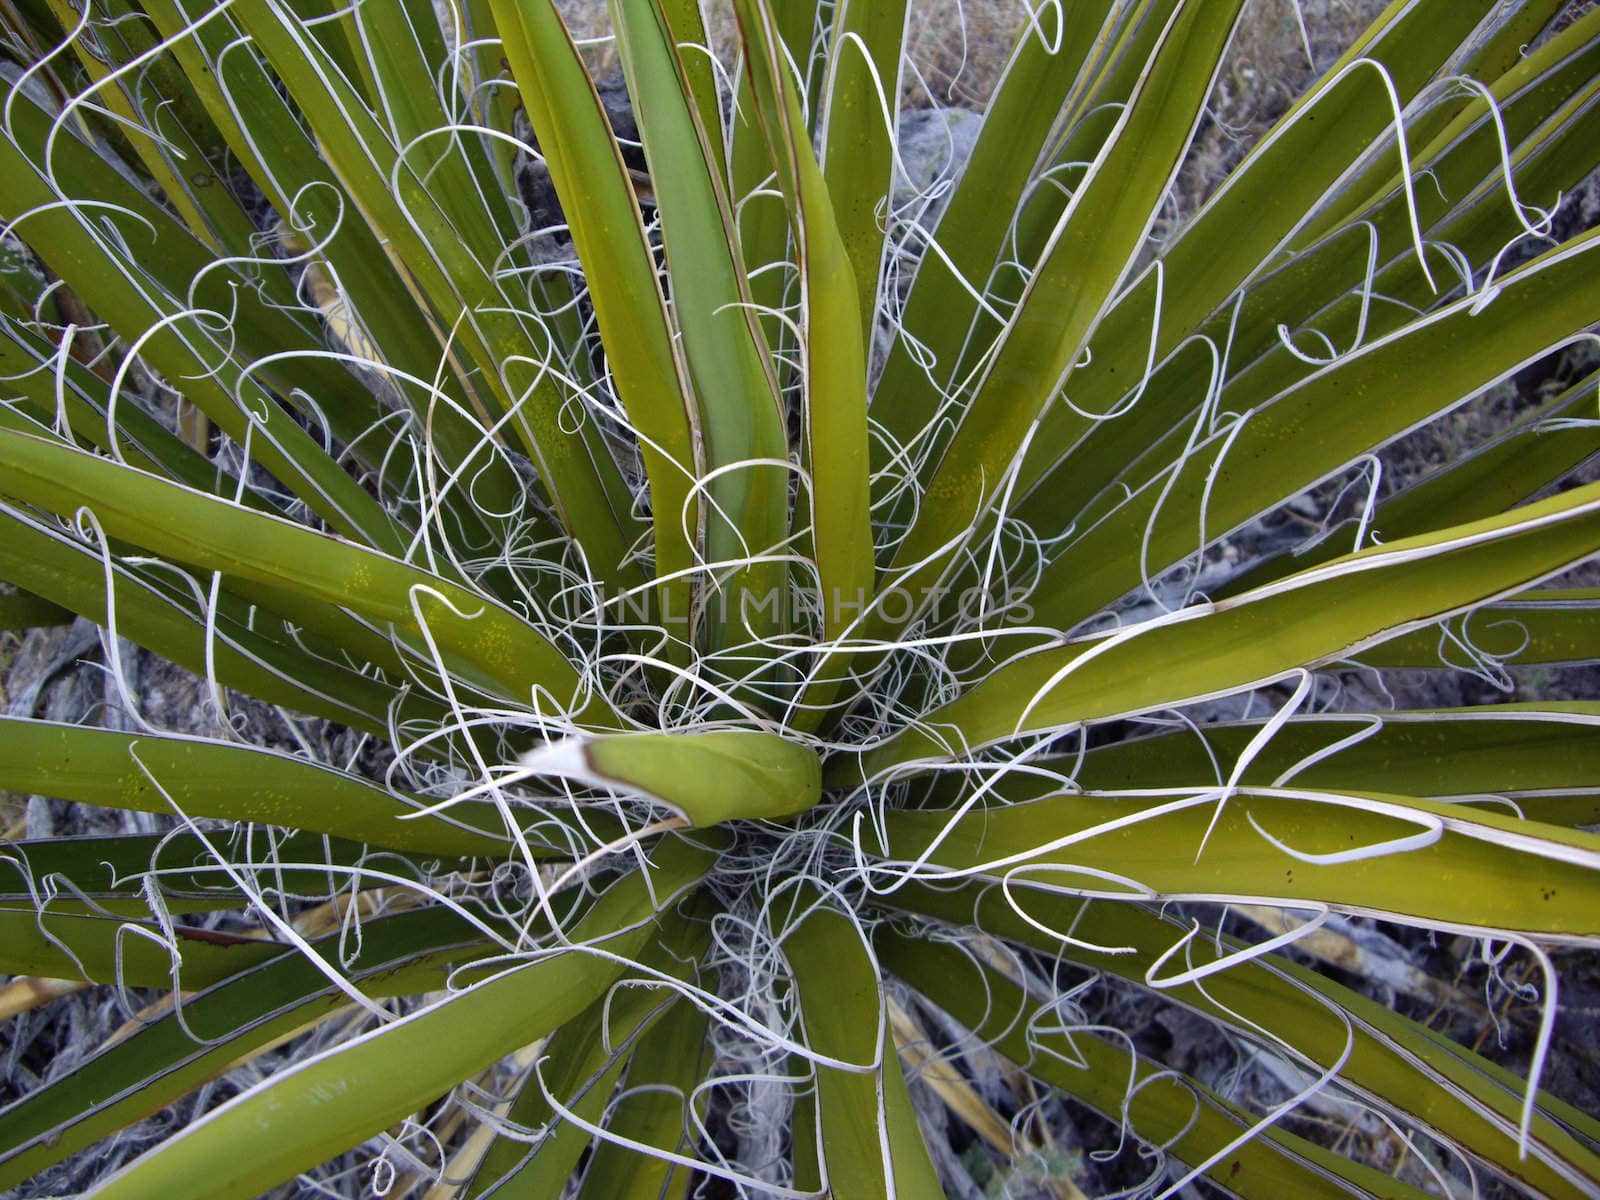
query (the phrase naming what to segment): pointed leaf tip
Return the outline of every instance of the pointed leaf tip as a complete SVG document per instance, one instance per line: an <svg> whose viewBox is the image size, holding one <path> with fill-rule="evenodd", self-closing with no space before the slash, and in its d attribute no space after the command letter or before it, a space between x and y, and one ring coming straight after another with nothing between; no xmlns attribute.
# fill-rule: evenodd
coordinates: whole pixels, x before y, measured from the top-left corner
<svg viewBox="0 0 1600 1200"><path fill-rule="evenodd" d="M532 772L579 780L597 786L617 786L646 795L676 809L697 827L734 819L774 819L798 814L814 806L821 797L821 764L815 753L805 746L770 733L745 730L721 730L694 734L648 733L569 738L525 754L520 764Z"/></svg>

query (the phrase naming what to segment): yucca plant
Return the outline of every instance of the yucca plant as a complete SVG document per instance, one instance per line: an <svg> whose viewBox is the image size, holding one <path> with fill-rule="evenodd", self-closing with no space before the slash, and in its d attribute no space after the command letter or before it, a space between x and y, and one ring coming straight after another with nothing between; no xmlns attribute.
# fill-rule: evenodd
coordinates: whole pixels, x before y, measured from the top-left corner
<svg viewBox="0 0 1600 1200"><path fill-rule="evenodd" d="M0 1112L0 1186L102 1155L105 1198L343 1194L552 1197L969 1195L930 1095L988 1139L1000 1184L1080 1194L1050 1121L1067 1097L1113 1121L1143 1194L1183 1194L1198 1178L1238 1196L1596 1195L1600 1124L1538 1088L1557 1009L1551 951L1600 937L1600 703L1516 692L1488 707L1377 703L1392 668L1491 673L1596 658L1597 590L1539 587L1600 550L1600 484L1567 481L1600 446L1595 377L1524 399L1490 439L1445 438L1464 403L1592 332L1600 311L1596 234L1554 239L1555 206L1600 160L1600 17L1555 1L1396 0L1191 213L1167 200L1212 96L1242 0L1040 0L1027 16L959 179L897 190L907 0L736 0L723 36L695 0L611 0L614 45L643 148L619 143L579 47L548 0L11 0L0 169L6 275L0 432L0 608L13 630L86 618L100 627L114 696L125 638L204 678L203 731L173 732L128 693L121 728L0 719L0 786L169 817L161 834L20 840L0 848L0 965L38 994L103 985L137 1018L118 1040ZM1521 955L1541 1013L1523 1078L1419 1018L1463 992L1393 959L1368 981L1355 956L1374 921L1477 941L1490 968ZM1284 1083L1265 1099L1162 1062L1151 1039L1107 1023L1105 998L1147 996ZM277 1069L125 1164L117 1131L280 1045ZM1388 447L1424 426L1457 451L1393 487ZM361 734L367 770L311 757L313 720ZM234 722L250 696L308 749L251 745ZM548 172L564 225L531 224L531 168ZM1260 524L1292 501L1310 536L1268 542ZM1346 950L1344 983L1310 965L1332 938ZM1416 1014L1369 983L1426 998Z"/></svg>

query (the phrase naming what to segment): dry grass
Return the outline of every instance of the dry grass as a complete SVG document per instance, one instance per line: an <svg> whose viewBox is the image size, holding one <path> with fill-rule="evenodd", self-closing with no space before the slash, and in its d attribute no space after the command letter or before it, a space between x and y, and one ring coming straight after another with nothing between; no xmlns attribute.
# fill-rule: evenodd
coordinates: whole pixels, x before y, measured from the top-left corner
<svg viewBox="0 0 1600 1200"><path fill-rule="evenodd" d="M981 108L997 84L1027 16L1025 6L1015 0L914 0L907 48L910 60L906 101L913 104ZM920 77L922 87L910 82Z"/></svg>
<svg viewBox="0 0 1600 1200"><path fill-rule="evenodd" d="M1183 214L1192 213L1253 145L1325 69L1332 65L1386 7L1386 0L1250 0L1224 63L1203 124L1173 198Z"/></svg>

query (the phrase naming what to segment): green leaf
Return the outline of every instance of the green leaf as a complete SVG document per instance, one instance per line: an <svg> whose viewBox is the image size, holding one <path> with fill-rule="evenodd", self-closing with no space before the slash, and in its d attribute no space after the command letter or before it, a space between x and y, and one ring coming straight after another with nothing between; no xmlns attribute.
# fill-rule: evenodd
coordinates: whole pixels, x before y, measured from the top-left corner
<svg viewBox="0 0 1600 1200"><path fill-rule="evenodd" d="M860 296L863 264L851 255L865 253L858 240L853 247L837 220L834 189L826 183L812 151L799 100L781 55L781 43L769 11L755 0L741 0L737 7L746 41L754 101L791 220L800 267L802 366L799 372L804 418L804 461L809 472L810 540L817 572L823 639L834 640L858 620L874 582L873 539L869 506L865 340L860 327L875 311L877 256L869 263L866 296ZM847 213L860 224L860 212ZM872 216L872 236L879 236Z"/></svg>
<svg viewBox="0 0 1600 1200"><path fill-rule="evenodd" d="M935 1196L941 1190L909 1100L902 1070L889 1029L877 966L858 929L842 914L820 906L805 915L785 933L781 947L795 974L808 1049L827 1060L815 1062L820 1158L828 1194L841 1200L900 1195Z"/></svg>
<svg viewBox="0 0 1600 1200"><path fill-rule="evenodd" d="M788 469L788 448L782 411L764 337L752 309L731 208L691 84L683 76L683 55L664 12L649 0L611 0L613 24L656 195L675 314L704 441L707 470L724 472L708 483L704 554L713 566L779 553L788 535ZM719 569L706 604L706 643L719 650L782 632L786 573L783 563L764 562Z"/></svg>
<svg viewBox="0 0 1600 1200"><path fill-rule="evenodd" d="M1360 147L1393 141L1393 110L1375 67L1363 65L1336 82L1332 73L1294 106L1163 254L1159 321L1155 308L1157 280L1150 272L1131 288L1097 332L1089 362L1075 374L1068 403L1051 406L1019 477L1020 513L1037 520L1040 509L1074 512L1176 426L1186 426L1201 397L1194 386L1140 385L1147 354L1157 364L1177 354L1184 340L1199 329L1227 351L1228 372L1237 378L1266 344L1276 345L1279 324L1297 327L1300 319L1362 284L1367 236L1379 238L1381 263L1415 256L1410 225L1413 202L1425 235L1458 243L1460 238L1430 226L1488 174L1496 209L1505 209L1496 128L1480 110L1472 139L1451 139L1437 158L1413 142L1414 168L1427 168L1435 184L1404 192L1388 177L1399 164L1387 147L1376 163L1385 180L1381 233L1353 224L1318 276L1301 270L1285 278L1276 294L1255 298L1264 276L1278 268L1281 243L1307 221L1308 204L1347 173ZM1445 0L1393 7L1361 52L1382 66L1401 103L1407 103L1482 13ZM1541 90L1526 104L1507 95L1505 118L1513 147L1530 130L1519 122L1527 113L1547 113L1552 96ZM1312 220L1317 236L1301 230L1295 243L1302 250L1339 228L1336 222ZM1523 172L1517 182L1524 197L1546 203L1531 180ZM1491 255L1514 233L1508 231L1476 254ZM1367 206L1354 206L1344 218L1377 217ZM1232 313L1233 290L1245 287L1244 307ZM1530 59L1529 69L1549 62L1542 52ZM1116 420L1096 421L1095 414L1121 412ZM1580 74L1553 92L1569 92ZM1038 495L1036 507L1025 503L1030 491ZM1392 285L1379 284L1379 293L1393 294ZM1240 400L1234 412L1254 405ZM1336 143L1345 153L1325 152Z"/></svg>
<svg viewBox="0 0 1600 1200"><path fill-rule="evenodd" d="M544 690L562 707L578 703L598 717L607 709L603 698L579 699L576 671L546 638L509 611L462 586L379 553L83 453L39 439L0 431L0 463L9 473L4 487L14 495L67 516L83 504L91 507L107 533L195 565L286 588L351 609L414 634L426 632L485 681L526 702L534 688Z"/></svg>
<svg viewBox="0 0 1600 1200"><path fill-rule="evenodd" d="M440 371L441 335L424 307L419 308L414 286L366 221L345 219L355 204L257 55L243 50L243 36L229 14L204 0L146 0L145 9L169 42L173 55L237 158L279 213L315 242L329 275L339 284L347 308L382 356L378 368L417 420L426 423L444 465L474 471L474 494L488 511L510 512L520 491L509 461L489 451L492 443L471 413L466 390L450 370ZM443 503L468 531L478 534L479 514L458 489L444 494Z"/></svg>
<svg viewBox="0 0 1600 1200"><path fill-rule="evenodd" d="M145 988L203 987L281 953L282 946L259 939L216 934L202 928L176 923L169 931L156 921L27 908L0 907L0 971L18 975L32 975Z"/></svg>
<svg viewBox="0 0 1600 1200"><path fill-rule="evenodd" d="M1470 48L1470 55L1447 66L1490 87L1511 143L1515 146L1529 79L1565 73L1572 66L1587 67L1585 49L1592 54L1596 20L1586 13L1562 31L1543 41L1536 36L1562 6L1559 0L1532 0L1495 19L1462 49ZM1333 203L1327 205L1301 230L1301 241L1314 239L1371 205L1374 198L1400 190L1402 181L1396 156L1386 154L1366 163L1362 172L1350 180ZM1475 91L1447 95L1407 121L1407 135L1412 147L1422 149L1421 162L1430 158L1430 150L1459 136L1470 125L1486 126L1487 111L1481 95ZM1430 62L1453 47L1438 37L1441 20L1459 19L1452 9L1441 4L1431 10L1417 12L1410 38L1392 43L1397 49L1426 49ZM1416 200L1423 213L1453 192L1447 185L1430 194L1428 188L1418 189ZM1405 72L1406 58L1387 54L1382 60ZM1580 80L1592 77L1591 69L1577 73Z"/></svg>
<svg viewBox="0 0 1600 1200"><path fill-rule="evenodd" d="M200 1086L247 1054L350 1003L300 951L264 941L247 958L237 946L217 951L230 968L220 982L183 1001L179 1015L166 1014L0 1112L0 1187L11 1187ZM444 986L452 969L488 952L481 938L452 913L439 909L365 921L353 956L346 957L350 942L343 931L314 943L315 952L365 994L374 998L421 992ZM183 986L200 987L201 971L189 971L192 948L187 946Z"/></svg>
<svg viewBox="0 0 1600 1200"><path fill-rule="evenodd" d="M617 787L672 806L692 825L705 826L733 819L771 820L806 812L821 800L821 765L816 753L806 746L771 733L735 730L716 730L690 733L648 733L570 738L524 754L521 764L528 774L566 777L599 787Z"/></svg>
<svg viewBox="0 0 1600 1200"><path fill-rule="evenodd" d="M19 631L34 627L58 626L72 624L74 613L44 598L10 584L0 583L0 629Z"/></svg>
<svg viewBox="0 0 1600 1200"><path fill-rule="evenodd" d="M84 99L106 106L129 129L129 144L154 182L173 205L192 234L216 249L217 224L235 237L224 237L230 251L240 253L252 228L246 214L220 189L212 189L213 175L188 156L200 150L187 128L197 117L181 76L164 58L154 57L147 74L137 82L162 97L166 120L161 133L139 108L139 88L132 87L140 53L149 51L148 31L141 28L138 19L128 21L129 9L114 1L105 6L113 20L92 21L93 50L86 35L71 39L71 48L94 86ZM78 25L79 14L60 0L49 0L50 8L65 29ZM130 35L140 43L138 50L127 43Z"/></svg>
<svg viewBox="0 0 1600 1200"><path fill-rule="evenodd" d="M958 430L934 472L918 514L895 556L896 585L915 592L918 582L932 582L932 565L948 562L950 545L960 540L998 494L1012 462L1047 403L1061 390L1131 267L1193 133L1241 5L1233 0L1179 4L1116 125L1062 218L963 415ZM878 624L892 627L880 610Z"/></svg>
<svg viewBox="0 0 1600 1200"><path fill-rule="evenodd" d="M458 805L438 815L421 816L427 801L395 794L356 776L317 763L268 750L179 735L131 734L49 722L0 717L0 785L17 791L134 810L298 827L399 850L459 856L504 856L510 848L499 815L490 805Z"/></svg>
<svg viewBox="0 0 1600 1200"><path fill-rule="evenodd" d="M905 810L885 815L879 853L892 861L929 864L929 876L976 874L1129 899L1215 899L1371 915L1413 924L1516 932L1576 943L1600 934L1600 916L1593 903L1593 873L1600 868L1600 835L1520 819L1500 812L1389 794L1321 791L1306 787L1188 787L1070 794L974 812Z"/></svg>
<svg viewBox="0 0 1600 1200"><path fill-rule="evenodd" d="M1480 311L1481 296L1468 296L1324 367L1287 392L1210 434L1113 512L1067 546L1047 568L1038 593L1036 616L1043 622L1066 627L1097 612L1202 543L1210 541L1412 427L1454 407L1552 343L1584 328L1600 299L1600 277L1587 257L1600 242L1591 234L1554 251L1506 277L1490 309ZM1484 337L1487 312L1492 311L1494 337ZM1137 555L1116 552L1129 544L1141 547Z"/></svg>
<svg viewBox="0 0 1600 1200"><path fill-rule="evenodd" d="M904 0L847 0L835 11L831 55L833 66L823 118L822 149L823 174L840 245L854 275L861 345L871 345L885 237L879 213L889 205L894 167L895 136L900 108L901 58L907 29L908 3ZM789 140L810 149L810 139L802 121L797 120ZM782 38L773 38L773 48L782 54ZM801 96L792 97L797 118Z"/></svg>
<svg viewBox="0 0 1600 1200"><path fill-rule="evenodd" d="M1039 23L1024 25L970 156L932 235L941 253L929 253L921 260L872 403L873 420L883 426L885 437L874 441L874 475L890 464L891 455L928 427L941 399L939 385L953 378L979 299L971 293L983 286L1009 235L1011 223L1050 135L1070 97L1082 101L1113 28L1103 24L1114 16L1112 0L1074 4L1072 18L1055 25L1050 9L1038 12Z"/></svg>
<svg viewBox="0 0 1600 1200"><path fill-rule="evenodd" d="M94 151L70 134L49 140L56 125L29 100L9 105L11 136L0 138L0 207L19 216L7 227L36 245L48 247L46 261L98 315L116 329L140 339L139 356L168 379L182 380L189 400L334 527L379 547L398 548L399 538L385 511L245 371L211 327L238 308L230 323L248 331L253 320L288 322L247 289L237 298L205 248ZM150 285L114 241L89 218L111 204L127 226L126 237L145 241L151 262L171 272L167 289ZM79 205L62 205L58 180L70 173L81 189ZM34 162L25 152L37 143L40 160L47 142L62 162Z"/></svg>
<svg viewBox="0 0 1600 1200"><path fill-rule="evenodd" d="M492 1193L497 1196L541 1198L558 1194L577 1169L583 1154L593 1140L589 1129L558 1113L545 1094L547 1089L565 1109L587 1124L599 1124L640 1032L666 1009L667 1001L640 989L623 989L604 996L552 1034L504 1118L514 1129L544 1133L534 1145L506 1136L496 1136L465 1192L468 1198Z"/></svg>
<svg viewBox="0 0 1600 1200"><path fill-rule="evenodd" d="M693 966L704 953L709 940L709 904L690 901L677 915L663 920L663 938L640 956L641 970L635 980L623 981L551 1036L536 1067L505 1114L508 1122L521 1129L546 1131L532 1146L508 1136L496 1136L466 1191L468 1200L489 1192L500 1197L543 1197L563 1189L592 1139L590 1129L559 1114L550 1097L590 1126L599 1125L623 1070L642 1057L640 1039L666 1015L692 1006L663 987L647 985L667 976L693 982ZM643 1071L652 1069L645 1057Z"/></svg>
<svg viewBox="0 0 1600 1200"><path fill-rule="evenodd" d="M1361 994L1275 954L1235 961L1195 981L1161 987L1165 997L1226 1026L1237 1035L1319 1073L1337 1068L1339 1085L1484 1160L1500 1175L1524 1181L1536 1194L1575 1197L1584 1194L1600 1167L1593 1145L1600 1131L1591 1120L1543 1092L1529 1118L1529 1154L1521 1154L1518 1142L1525 1083L1473 1053ZM1235 939L1186 938L1179 925L1133 904L1083 900L1032 888L955 890L913 884L889 898L894 905L963 924L974 923L996 936L1053 954L1082 955L1086 963L1137 984L1177 974L1177 964L1159 965L1182 942L1183 969L1202 969L1243 948ZM1061 936L1068 932L1081 945L1068 947ZM1080 946L1116 948L1113 954ZM930 955L931 948L917 947L917 956Z"/></svg>
<svg viewBox="0 0 1600 1200"><path fill-rule="evenodd" d="M1582 410L1592 403L1600 375L1593 375L1543 405L1535 406L1489 440L1379 503L1372 522L1374 534L1385 541L1422 533L1437 523L1438 513L1450 513L1457 522L1489 517L1525 500L1600 450L1600 428L1580 419ZM1327 561L1341 554L1350 524L1343 523L1289 556L1278 556L1228 582L1216 595L1236 594L1288 573Z"/></svg>
<svg viewBox="0 0 1600 1200"><path fill-rule="evenodd" d="M116 419L107 420L112 407L109 382L72 357L75 338L58 346L26 335L14 324L0 341L0 372L4 373L6 399L16 399L15 408L0 405L0 427L45 436L58 420L57 407L63 409L72 438L121 456L132 465L168 476L197 489L239 493L237 476L206 459L137 406L124 404L116 408ZM269 505L249 491L243 491L243 502L264 509Z"/></svg>
<svg viewBox="0 0 1600 1200"><path fill-rule="evenodd" d="M680 842L658 848L652 882L641 871L610 887L570 932L573 948L507 969L320 1056L287 1068L101 1182L89 1195L127 1200L170 1196L198 1177L205 1179L212 1197L247 1199L406 1117L501 1056L580 1013L622 971L623 961L643 947L654 912L696 881L712 859Z"/></svg>
<svg viewBox="0 0 1600 1200"><path fill-rule="evenodd" d="M1205 1165L1205 1175L1235 1195L1271 1194L1342 1199L1352 1194L1407 1200L1418 1200L1428 1194L1340 1157L1315 1144L1268 1124L1257 1138L1245 1137L1257 1119L1210 1089L1166 1070L1089 1029L1063 1031L1060 1017L1043 1010L1015 984L953 946L882 934L876 941L887 965L986 1042L1048 1083L1061 1088L1112 1120L1127 1122L1141 1142L1165 1148L1192 1169Z"/></svg>
<svg viewBox="0 0 1600 1200"><path fill-rule="evenodd" d="M1593 734L1600 706L1590 702L1548 702L1439 710L1304 715L1291 718L1257 746L1264 722L1219 723L1153 738L1134 739L1089 751L1080 759L1034 760L1089 790L1224 784L1242 760L1240 783L1274 785L1279 781L1319 789L1393 792L1510 809L1503 796L1533 820L1572 825L1600 823L1600 796L1591 793L1600 772L1600 746ZM1047 778L1018 778L1006 781L1007 798L1026 799L1057 787Z"/></svg>
<svg viewBox="0 0 1600 1200"><path fill-rule="evenodd" d="M500 245L486 259L475 252L474 234L453 224L447 205L426 183L426 146L398 147L341 74L331 69L315 38L290 14L262 0L238 0L230 9L281 79L320 142L323 153L367 221L385 238L445 327L451 330L478 371L467 392L485 425L503 416L532 460L566 530L583 546L591 570L608 584L633 583L636 570L628 566L632 534L611 506L608 488L619 473L614 461L591 458L584 439L569 437L560 416L568 398L538 361L545 340L532 315L521 312L501 290L495 273ZM447 349L447 355L463 383L474 374Z"/></svg>
<svg viewBox="0 0 1600 1200"><path fill-rule="evenodd" d="M304 648L266 635L267 619L256 630L219 616L208 626L202 606L191 593L175 594L170 582L112 559L109 567L94 547L0 503L0 575L100 625L114 626L118 633L194 672L266 700L382 735L393 705L437 724L444 716L438 705L400 696L394 686L307 652Z"/></svg>
<svg viewBox="0 0 1600 1200"><path fill-rule="evenodd" d="M456 117L446 111L436 79L449 60L437 10L417 0L399 0L390 4L354 7L345 26L354 53L371 84L374 116L392 143L402 151L400 161L427 181L431 195L469 253L481 263L493 262L519 234L507 201L494 185L480 139L452 136L448 129Z"/></svg>
<svg viewBox="0 0 1600 1200"><path fill-rule="evenodd" d="M1477 607L1434 630L1420 630L1362 653L1361 660L1377 667L1433 667L1458 666L1469 670L1485 660L1512 665L1588 663L1600 657L1600 589L1538 589Z"/></svg>
<svg viewBox="0 0 1600 1200"><path fill-rule="evenodd" d="M567 31L553 6L492 0L501 37L584 270L587 289L608 354L607 365L640 443L650 487L657 577L662 579L659 617L677 639L688 641L694 532L700 519L690 486L698 476L691 424L695 408L673 340L674 333L630 177L604 110Z"/></svg>
<svg viewBox="0 0 1600 1200"><path fill-rule="evenodd" d="M635 1144L626 1145L601 1138L595 1149L580 1195L602 1200L636 1197L640 1200L683 1200L694 1175L688 1168L637 1148L642 1145L686 1158L694 1143L693 1125L688 1113L692 1090L705 1077L708 1020L704 1011L680 997L643 1033L629 1063L621 1094L612 1100L604 1126L606 1132Z"/></svg>
<svg viewBox="0 0 1600 1200"><path fill-rule="evenodd" d="M175 829L163 835L59 837L11 842L0 856L0 904L15 910L35 906L41 897L49 897L52 909L75 913L92 912L149 917L152 891L174 913L194 913L242 906L245 899L235 875L230 875L220 860L252 877L271 877L265 888L291 894L322 894L328 890L330 877L367 886L363 873L367 866L388 876L385 882L410 887L423 882L438 859L373 851L367 846L323 835L239 826L230 831L195 832ZM558 850L531 836L533 853L547 857L570 851L565 844Z"/></svg>
<svg viewBox="0 0 1600 1200"><path fill-rule="evenodd" d="M1600 485L1588 485L1494 518L1360 552L1230 600L1184 609L1113 634L1076 639L1059 648L1019 656L964 694L853 764L836 758L830 780L864 777L900 764L943 757L1027 734L1148 711L1190 699L1218 695L1271 681L1308 666L1348 656L1373 643L1523 586L1593 552L1600 544Z"/></svg>

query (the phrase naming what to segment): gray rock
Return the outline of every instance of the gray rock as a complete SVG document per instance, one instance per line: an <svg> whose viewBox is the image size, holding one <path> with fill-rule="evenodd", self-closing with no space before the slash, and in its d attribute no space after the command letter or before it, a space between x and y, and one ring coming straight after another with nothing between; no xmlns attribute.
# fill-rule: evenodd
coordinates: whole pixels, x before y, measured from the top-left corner
<svg viewBox="0 0 1600 1200"><path fill-rule="evenodd" d="M902 112L899 122L899 160L893 199L897 210L922 203L922 210L916 213L916 220L926 228L932 228L942 213L953 183L964 169L974 147L982 121L981 115L965 109L918 109Z"/></svg>

